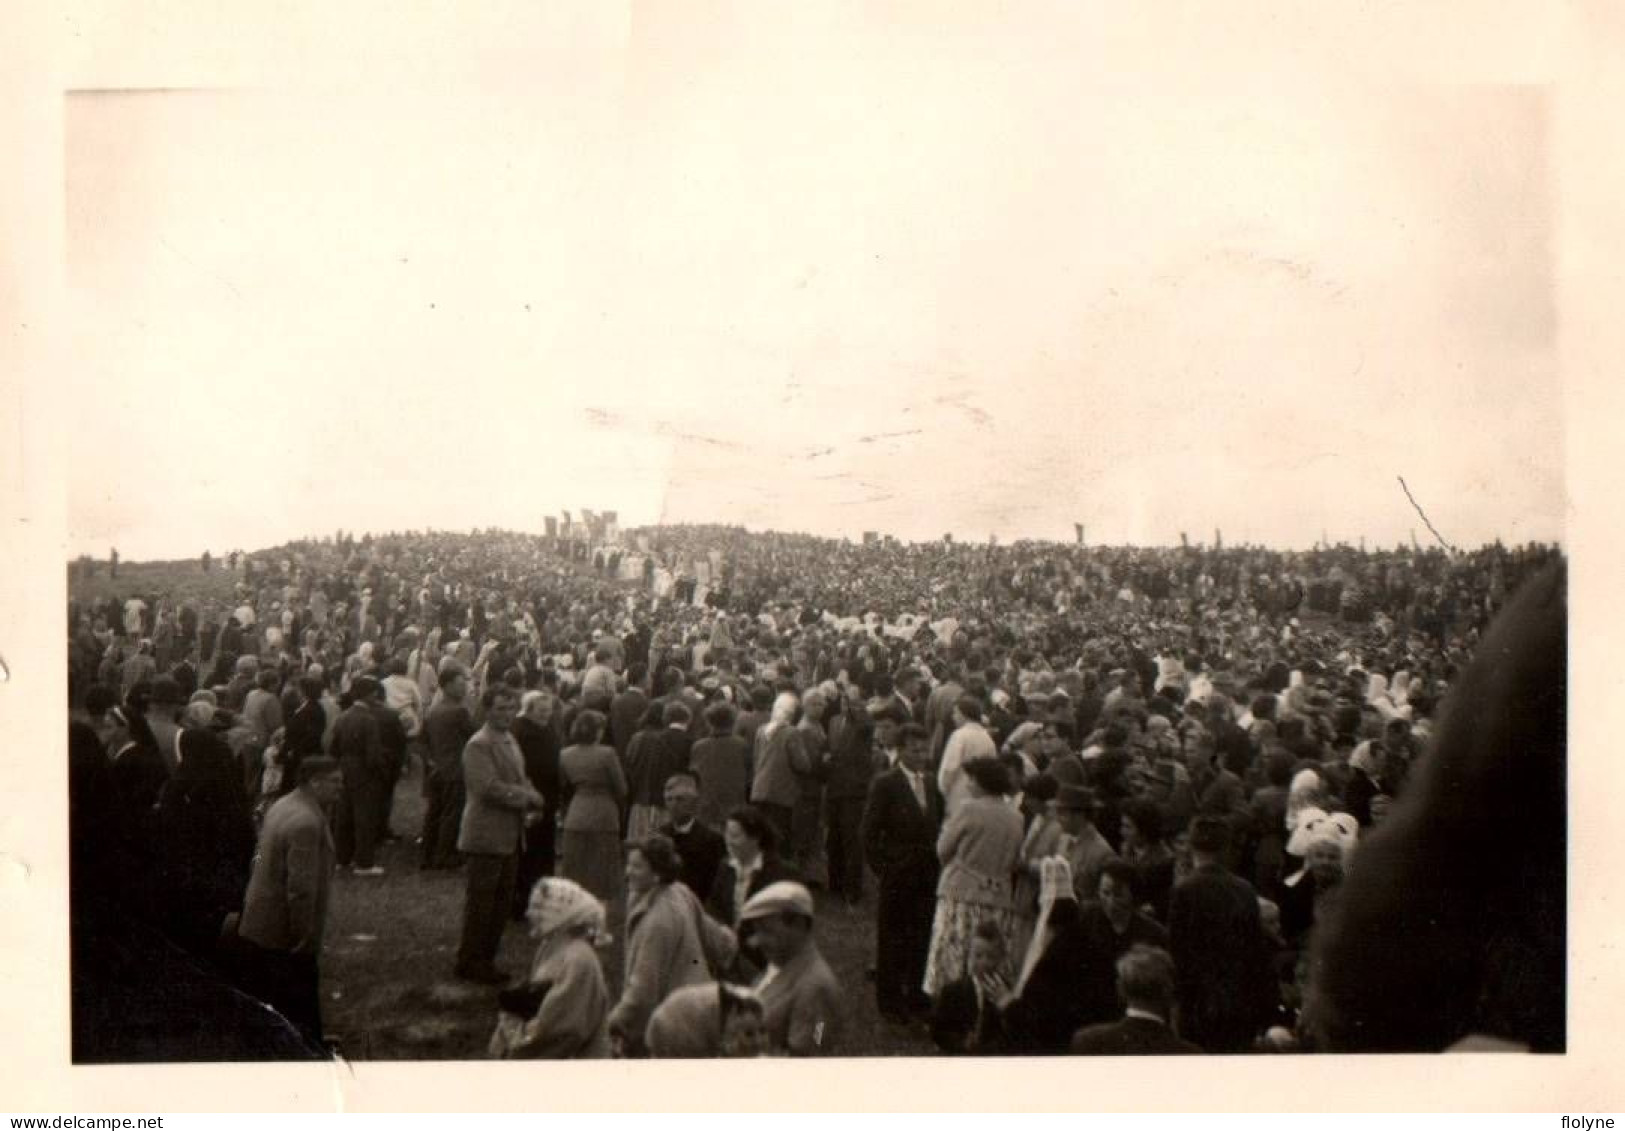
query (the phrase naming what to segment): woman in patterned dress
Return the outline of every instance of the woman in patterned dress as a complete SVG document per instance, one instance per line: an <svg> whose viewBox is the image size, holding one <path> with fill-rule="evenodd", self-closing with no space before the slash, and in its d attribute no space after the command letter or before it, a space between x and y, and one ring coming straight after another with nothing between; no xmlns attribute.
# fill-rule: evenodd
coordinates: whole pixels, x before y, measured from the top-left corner
<svg viewBox="0 0 1625 1131"><path fill-rule="evenodd" d="M1012 789L1007 770L994 758L974 758L962 766L969 783L969 797L943 827L936 847L942 866L924 986L925 993L934 997L948 984L965 975L973 937L979 924L987 921L996 925L1007 942L1013 945L1018 931L1013 891L1025 836L1021 814L1004 800ZM1004 970L1009 981L1014 971Z"/></svg>

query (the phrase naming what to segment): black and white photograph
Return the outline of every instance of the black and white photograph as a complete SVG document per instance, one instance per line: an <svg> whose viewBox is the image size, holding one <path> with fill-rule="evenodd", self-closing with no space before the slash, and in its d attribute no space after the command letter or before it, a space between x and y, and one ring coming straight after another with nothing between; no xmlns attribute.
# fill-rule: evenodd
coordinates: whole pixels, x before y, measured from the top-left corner
<svg viewBox="0 0 1625 1131"><path fill-rule="evenodd" d="M1560 337L1556 94L1535 81L1424 82L1295 64L1235 81L1111 74L1134 23L1090 5L732 4L505 6L430 47L383 29L342 66L300 74L294 36L277 57L281 80L78 85L61 93L65 581L66 694L65 811L69 870L65 915L73 1066L789 1058L1188 1058L1277 1068L1333 1054L1499 1053L1510 1063L1572 1052L1568 425Z"/></svg>

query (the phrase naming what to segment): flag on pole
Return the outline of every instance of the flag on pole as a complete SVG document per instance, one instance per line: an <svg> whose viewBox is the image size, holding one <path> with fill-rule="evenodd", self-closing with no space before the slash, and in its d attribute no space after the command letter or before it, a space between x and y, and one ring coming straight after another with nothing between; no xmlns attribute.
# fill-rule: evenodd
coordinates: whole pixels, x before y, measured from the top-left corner
<svg viewBox="0 0 1625 1131"><path fill-rule="evenodd" d="M1085 531L1084 525L1080 523L1074 523L1076 541L1079 546L1083 545L1085 540L1084 530Z"/></svg>
<svg viewBox="0 0 1625 1131"><path fill-rule="evenodd" d="M546 533L549 538L556 538L558 531L558 520L556 516L547 516L544 520L546 528Z"/></svg>

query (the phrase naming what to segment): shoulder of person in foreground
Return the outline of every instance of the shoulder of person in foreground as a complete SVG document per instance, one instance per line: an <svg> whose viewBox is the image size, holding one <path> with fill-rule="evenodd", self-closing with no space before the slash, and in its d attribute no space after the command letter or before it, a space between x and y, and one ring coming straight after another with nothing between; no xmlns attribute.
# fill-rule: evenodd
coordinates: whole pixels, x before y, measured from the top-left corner
<svg viewBox="0 0 1625 1131"><path fill-rule="evenodd" d="M833 1055L837 1052L845 1017L844 995L839 982L823 957L814 947L809 964L795 988L790 1010L790 1021L787 1036L787 1051L793 1056Z"/></svg>

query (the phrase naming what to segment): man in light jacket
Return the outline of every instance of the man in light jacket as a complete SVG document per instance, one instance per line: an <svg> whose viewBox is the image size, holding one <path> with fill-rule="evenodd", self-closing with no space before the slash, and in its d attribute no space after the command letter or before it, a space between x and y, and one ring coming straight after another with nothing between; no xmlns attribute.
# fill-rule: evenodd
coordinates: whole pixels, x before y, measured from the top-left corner
<svg viewBox="0 0 1625 1131"><path fill-rule="evenodd" d="M527 780L522 752L510 731L518 710L518 694L504 683L496 683L482 694L486 723L466 744L461 758L466 797L456 846L466 859L467 884L462 934L456 964L457 977L492 985L506 980L494 964L513 899L526 812L543 808L543 797Z"/></svg>
<svg viewBox="0 0 1625 1131"><path fill-rule="evenodd" d="M313 755L299 763L297 788L271 806L264 818L237 935L244 944L244 974L251 990L300 1029L314 1045L322 1043L318 965L336 853L325 810L333 806L343 790L343 777L337 760Z"/></svg>
<svg viewBox="0 0 1625 1131"><path fill-rule="evenodd" d="M802 789L797 775L812 771L813 763L800 732L792 723L800 702L792 692L783 692L774 701L770 720L755 737L754 770L750 799L774 827L780 847L793 851L792 817Z"/></svg>
<svg viewBox="0 0 1625 1131"><path fill-rule="evenodd" d="M810 892L801 884L785 881L766 886L746 903L741 913L741 933L749 932L769 964L753 987L763 1003L770 1048L776 1053L794 1056L828 1056L837 1054L845 1014L843 989L813 940L814 904Z"/></svg>

